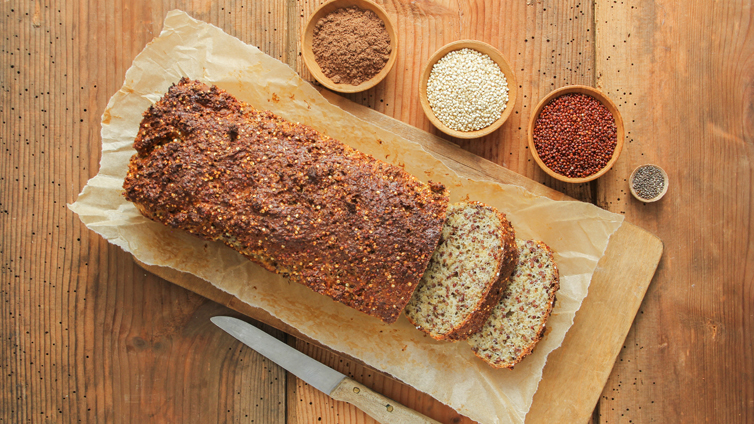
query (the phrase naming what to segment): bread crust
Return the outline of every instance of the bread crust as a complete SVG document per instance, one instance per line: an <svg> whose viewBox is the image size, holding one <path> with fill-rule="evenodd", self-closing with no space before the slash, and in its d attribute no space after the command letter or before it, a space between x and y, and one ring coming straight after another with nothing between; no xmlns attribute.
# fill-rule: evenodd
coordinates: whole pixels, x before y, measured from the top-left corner
<svg viewBox="0 0 754 424"><path fill-rule="evenodd" d="M439 183L423 183L400 168L377 160L307 126L289 122L269 112L256 110L221 89L184 78L144 114L134 145L138 153L132 157L124 184L125 195L147 217L171 227L187 231L204 239L221 241L262 266L358 310L389 323L395 322L416 288L439 239L448 204L447 190Z"/></svg>

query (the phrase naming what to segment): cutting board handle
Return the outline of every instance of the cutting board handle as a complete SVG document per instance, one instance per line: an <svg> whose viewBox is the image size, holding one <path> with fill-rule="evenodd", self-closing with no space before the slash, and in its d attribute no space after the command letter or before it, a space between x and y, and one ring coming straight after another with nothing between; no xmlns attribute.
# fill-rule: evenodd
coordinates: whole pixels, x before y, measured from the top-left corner
<svg viewBox="0 0 754 424"><path fill-rule="evenodd" d="M385 424L442 424L373 391L365 386L347 377L329 394L333 399L350 403L357 407L379 422Z"/></svg>

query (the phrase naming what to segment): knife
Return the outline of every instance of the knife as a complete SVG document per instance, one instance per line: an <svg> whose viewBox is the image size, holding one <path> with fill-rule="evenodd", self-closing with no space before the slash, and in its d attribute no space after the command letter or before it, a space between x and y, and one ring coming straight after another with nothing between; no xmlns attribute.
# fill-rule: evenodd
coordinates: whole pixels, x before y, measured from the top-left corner
<svg viewBox="0 0 754 424"><path fill-rule="evenodd" d="M295 375L302 380L336 400L347 402L357 407L376 420L384 424L398 424L429 423L436 424L440 423L383 396L339 372L317 361L271 336L250 324L235 318L224 316L215 316L210 319L216 325L243 343Z"/></svg>

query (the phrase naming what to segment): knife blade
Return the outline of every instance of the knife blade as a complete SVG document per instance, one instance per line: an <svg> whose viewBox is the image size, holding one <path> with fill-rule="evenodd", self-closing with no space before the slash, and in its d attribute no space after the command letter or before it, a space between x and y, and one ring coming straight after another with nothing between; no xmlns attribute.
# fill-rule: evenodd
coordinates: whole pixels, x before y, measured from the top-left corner
<svg viewBox="0 0 754 424"><path fill-rule="evenodd" d="M317 361L246 322L236 318L224 316L216 316L209 319L217 326L235 338L290 372L313 387L338 400L350 403L359 408L376 420L384 424L409 424L419 423L441 424L436 421L402 405L372 390L339 372Z"/></svg>

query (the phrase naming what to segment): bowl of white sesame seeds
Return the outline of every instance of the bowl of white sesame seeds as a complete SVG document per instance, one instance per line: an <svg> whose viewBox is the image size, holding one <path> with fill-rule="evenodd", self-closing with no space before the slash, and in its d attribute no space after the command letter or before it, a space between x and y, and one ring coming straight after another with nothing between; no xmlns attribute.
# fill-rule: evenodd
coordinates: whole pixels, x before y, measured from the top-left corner
<svg viewBox="0 0 754 424"><path fill-rule="evenodd" d="M445 45L433 54L426 64L422 73L420 85L420 101L425 114L432 124L441 131L453 137L467 139L478 138L488 135L502 126L514 109L518 89L514 72L505 57L494 47L484 42L473 40L460 40Z"/></svg>

